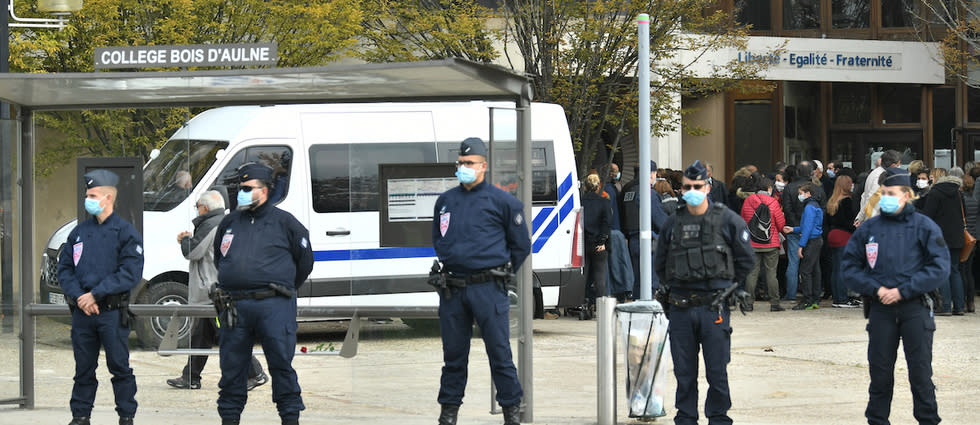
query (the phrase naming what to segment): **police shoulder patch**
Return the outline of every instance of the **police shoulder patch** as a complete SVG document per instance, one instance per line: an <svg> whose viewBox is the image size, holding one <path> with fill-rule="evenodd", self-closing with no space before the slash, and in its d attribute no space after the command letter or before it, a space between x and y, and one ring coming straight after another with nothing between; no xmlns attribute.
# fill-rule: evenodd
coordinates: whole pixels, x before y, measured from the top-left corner
<svg viewBox="0 0 980 425"><path fill-rule="evenodd" d="M136 250L137 254L142 255L143 253L143 249L141 245L137 245L136 248Z"/></svg>
<svg viewBox="0 0 980 425"><path fill-rule="evenodd" d="M304 237L302 238L301 239L300 243L303 249L307 248L308 244L308 242L306 238Z"/></svg>
<svg viewBox="0 0 980 425"><path fill-rule="evenodd" d="M521 213L515 214L514 221L516 225L521 225L523 222L523 217Z"/></svg>
<svg viewBox="0 0 980 425"><path fill-rule="evenodd" d="M748 230L743 229L741 233L741 238L743 242L748 242L750 236Z"/></svg>

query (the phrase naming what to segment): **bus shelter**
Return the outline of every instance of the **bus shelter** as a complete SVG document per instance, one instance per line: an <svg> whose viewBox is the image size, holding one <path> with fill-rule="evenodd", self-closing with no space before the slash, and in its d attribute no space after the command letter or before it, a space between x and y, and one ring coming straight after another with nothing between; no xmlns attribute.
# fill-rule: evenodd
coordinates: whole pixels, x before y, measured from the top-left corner
<svg viewBox="0 0 980 425"><path fill-rule="evenodd" d="M14 404L30 409L35 407L36 316L68 316L67 307L37 303L36 291L39 275L36 261L43 249L35 237L35 219L38 212L35 171L38 141L34 113L43 111L98 110L121 108L202 107L236 105L444 101L486 100L513 102L516 116L518 194L525 206L525 216L531 217L531 163L530 122L531 82L528 77L499 67L452 58L425 62L325 66L309 68L227 70L215 71L63 73L59 74L0 74L0 100L9 103L10 118L0 120L4 167L9 169L5 182L13 196L5 200L2 212L9 215L3 237L13 239L12 248L3 254L4 280L3 284L4 330L9 333L16 327L19 332L19 393L12 397L0 393L0 404ZM518 278L519 298L518 367L526 405L522 418L526 422L533 421L532 354L532 266L529 257ZM434 317L436 310L410 311L392 306L378 306L367 309L346 307L300 307L300 317ZM202 317L214 313L197 306L167 306L134 304L130 307L136 315Z"/></svg>

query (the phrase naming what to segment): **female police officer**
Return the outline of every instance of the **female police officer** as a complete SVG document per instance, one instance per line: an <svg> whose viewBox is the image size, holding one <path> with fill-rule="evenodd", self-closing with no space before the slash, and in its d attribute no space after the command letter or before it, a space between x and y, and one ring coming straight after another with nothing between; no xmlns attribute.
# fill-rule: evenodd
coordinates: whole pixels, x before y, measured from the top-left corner
<svg viewBox="0 0 980 425"><path fill-rule="evenodd" d="M912 196L908 171L890 167L882 186L880 205L882 215L871 218L858 227L846 246L841 266L843 275L848 276L847 285L853 290L870 299L868 357L870 377L869 400L865 413L870 425L887 424L893 392L895 362L900 338L904 347L913 399L913 414L919 424L939 424L934 385L931 380L932 344L935 325L927 293L937 288L949 273L949 253L938 226L924 215L916 212L910 200Z"/></svg>

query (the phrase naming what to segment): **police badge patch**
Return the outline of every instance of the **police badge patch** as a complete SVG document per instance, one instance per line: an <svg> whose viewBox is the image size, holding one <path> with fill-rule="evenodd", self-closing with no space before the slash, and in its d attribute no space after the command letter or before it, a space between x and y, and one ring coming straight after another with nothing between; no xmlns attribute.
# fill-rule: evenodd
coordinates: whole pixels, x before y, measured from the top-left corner
<svg viewBox="0 0 980 425"><path fill-rule="evenodd" d="M451 213L447 212L440 214L440 232L443 237L446 235L450 222L450 217Z"/></svg>
<svg viewBox="0 0 980 425"><path fill-rule="evenodd" d="M222 256L226 256L232 242L234 235L232 234L225 234L222 239L220 246L220 251Z"/></svg>
<svg viewBox="0 0 980 425"><path fill-rule="evenodd" d="M878 258L879 248L878 244L874 240L873 236L869 238L868 242L865 246L866 252L866 258L870 268L874 269L876 264L877 256Z"/></svg>
<svg viewBox="0 0 980 425"><path fill-rule="evenodd" d="M83 250L83 242L79 242L73 245L73 261L75 266L77 266L80 260Z"/></svg>
<svg viewBox="0 0 980 425"><path fill-rule="evenodd" d="M523 221L522 213L521 215L520 213L515 216L514 221L516 225L521 225Z"/></svg>

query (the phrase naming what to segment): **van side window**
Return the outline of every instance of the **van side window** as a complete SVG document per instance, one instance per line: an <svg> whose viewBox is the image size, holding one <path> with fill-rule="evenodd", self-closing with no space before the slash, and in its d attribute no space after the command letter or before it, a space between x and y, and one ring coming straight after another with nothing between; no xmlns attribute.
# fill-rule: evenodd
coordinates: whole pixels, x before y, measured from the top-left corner
<svg viewBox="0 0 980 425"><path fill-rule="evenodd" d="M290 146L251 146L237 152L225 166L218 178L216 184L224 185L227 189L229 196L226 204L229 209L235 209L237 205L237 195L239 184L237 177L237 169L243 164L250 162L263 163L273 169L273 187L270 192L268 201L274 205L281 201L286 196L288 189L289 176L291 167L292 152Z"/></svg>
<svg viewBox="0 0 980 425"><path fill-rule="evenodd" d="M532 203L537 204L555 204L558 200L557 191L558 183L553 145L553 141L534 140L532 144L531 154L532 174ZM499 188L517 196L518 185L515 141L496 141L493 148L490 168L491 182ZM457 160L459 143L439 143L439 162L452 162Z"/></svg>
<svg viewBox="0 0 980 425"><path fill-rule="evenodd" d="M412 143L361 143L341 145L315 145L310 147L311 175L311 186L314 211L318 213L374 211L379 211L379 191L378 180L379 164L406 163L436 163L434 142L414 142Z"/></svg>

